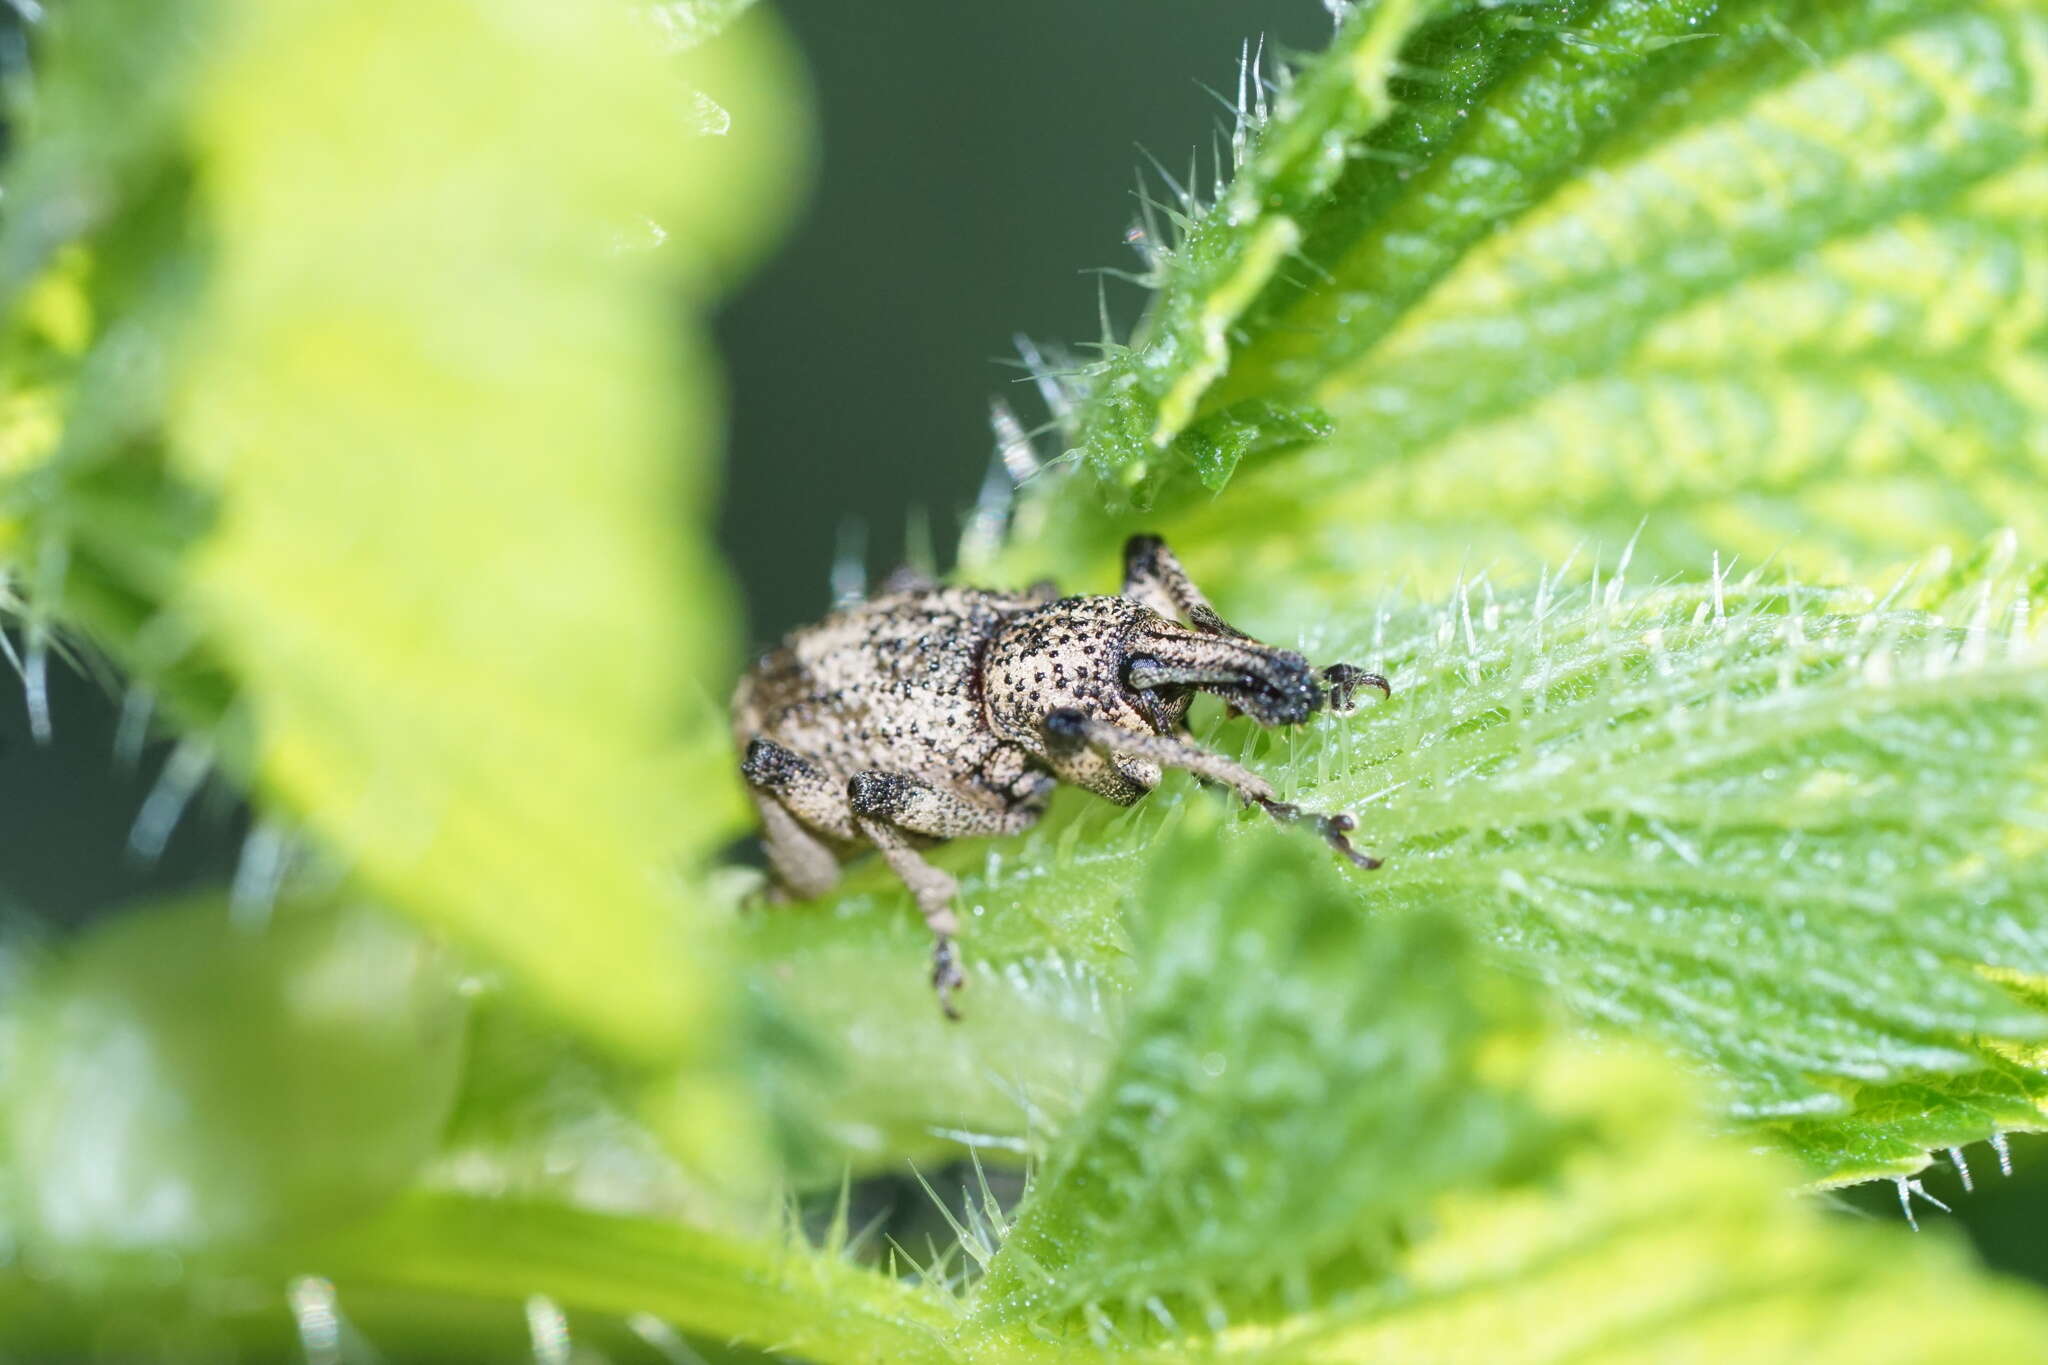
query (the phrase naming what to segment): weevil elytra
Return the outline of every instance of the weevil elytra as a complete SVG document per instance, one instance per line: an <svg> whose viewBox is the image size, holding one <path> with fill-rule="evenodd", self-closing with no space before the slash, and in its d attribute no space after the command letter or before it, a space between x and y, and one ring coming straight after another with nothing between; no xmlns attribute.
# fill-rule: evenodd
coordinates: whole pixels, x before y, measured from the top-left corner
<svg viewBox="0 0 2048 1365"><path fill-rule="evenodd" d="M1360 687L1391 695L1386 678L1341 663L1315 671L1300 654L1260 643L1222 620L1160 538L1140 535L1126 544L1124 590L1118 595L1060 597L1050 583L1017 594L938 585L899 573L876 596L796 631L756 661L739 684L732 703L734 731L776 884L788 896L811 899L834 885L843 860L872 845L912 892L934 939L932 979L946 1014L964 978L954 949L956 880L920 857L919 849L959 836L1017 834L1038 821L1056 785L1070 783L1125 806L1140 800L1171 766L1228 786L1281 821L1311 820L1334 848L1362 868L1379 864L1350 844L1351 815L1308 813L1279 800L1266 779L1190 741L1185 720L1195 692L1211 693L1266 727L1299 724L1325 705L1348 712Z"/></svg>

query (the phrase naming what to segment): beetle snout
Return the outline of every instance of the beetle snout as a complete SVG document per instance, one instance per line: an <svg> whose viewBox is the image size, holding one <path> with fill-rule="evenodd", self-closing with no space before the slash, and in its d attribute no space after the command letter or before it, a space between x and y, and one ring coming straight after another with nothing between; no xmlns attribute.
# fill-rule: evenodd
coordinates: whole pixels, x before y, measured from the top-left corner
<svg viewBox="0 0 2048 1365"><path fill-rule="evenodd" d="M1265 726L1299 725L1324 704L1321 683L1305 658L1294 651L1274 648L1242 636L1222 637L1155 620L1134 635L1128 648L1124 685L1142 691L1165 688L1209 692Z"/></svg>
<svg viewBox="0 0 2048 1365"><path fill-rule="evenodd" d="M1305 658L1290 651L1267 651L1259 667L1248 675L1243 685L1218 690L1225 700L1263 725L1276 726L1300 724L1320 708L1325 698L1313 672Z"/></svg>

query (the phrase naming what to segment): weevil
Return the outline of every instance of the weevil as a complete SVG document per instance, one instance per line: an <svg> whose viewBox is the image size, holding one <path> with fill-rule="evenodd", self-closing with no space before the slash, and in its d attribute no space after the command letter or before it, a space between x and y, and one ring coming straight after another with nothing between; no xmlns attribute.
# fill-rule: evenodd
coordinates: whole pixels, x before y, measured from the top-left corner
<svg viewBox="0 0 2048 1365"><path fill-rule="evenodd" d="M910 890L934 938L931 979L945 1014L958 1018L952 996L965 983L955 946L957 882L919 852L953 837L1017 835L1036 823L1059 783L1075 785L1121 805L1135 804L1173 767L1231 788L1282 822L1311 821L1333 848L1362 868L1380 865L1349 842L1353 816L1307 812L1280 800L1266 779L1188 739L1186 718L1195 693L1211 693L1264 726L1299 725L1324 706L1349 712L1361 687L1392 695L1386 678L1339 662L1316 671L1301 654L1263 644L1223 621L1160 538L1141 534L1127 542L1121 594L1061 597L1051 583L1018 594L940 585L899 570L877 595L793 632L747 670L732 701L734 734L778 895L809 900L832 888L845 860L872 846Z"/></svg>

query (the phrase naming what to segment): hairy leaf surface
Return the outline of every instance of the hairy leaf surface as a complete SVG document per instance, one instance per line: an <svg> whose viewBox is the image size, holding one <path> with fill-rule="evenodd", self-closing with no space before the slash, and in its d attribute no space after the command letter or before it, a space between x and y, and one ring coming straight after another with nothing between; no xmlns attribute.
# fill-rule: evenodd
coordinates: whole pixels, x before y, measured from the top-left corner
<svg viewBox="0 0 2048 1365"><path fill-rule="evenodd" d="M2042 553L2048 351L2048 264L2037 225L2048 175L2048 24L2035 5L1825 1L1803 6L1651 0L1646 3L1485 7L1446 16L1417 33L1392 87L1400 110L1360 136L1327 121L1304 92L1354 64L1395 8L1367 7L1278 95L1246 161L1322 129L1349 149L1341 176L1291 180L1292 246L1249 296L1208 264L1262 240L1242 209L1249 170L1216 195L1154 272L1159 291L1132 341L1065 377L1072 414L1063 436L1115 489L1105 515L1093 479L1049 483L1021 558L1069 565L1139 522L1187 544L1214 574L1288 563L1262 585L1304 616L1328 600L1293 588L1303 571L1356 584L1399 577L1436 591L1465 570L1529 576L1583 547L1611 562L1633 537L1637 565L1660 574L1776 558L1812 579L1864 573L2013 525ZM1244 469L1220 471L1195 419L1220 420L1253 400L1325 414L1330 436L1250 449ZM1189 344L1174 320L1219 306L1234 301L1211 354Z"/></svg>
<svg viewBox="0 0 2048 1365"><path fill-rule="evenodd" d="M1307 807L1353 810L1385 868L1346 878L1362 906L1453 909L1507 962L1542 981L1584 1019L1668 1042L1723 1090L1731 1116L1775 1134L1829 1181L1915 1170L1933 1150L2039 1124L2048 1086L2031 1052L2048 1027L2033 998L2001 986L2048 977L2048 885L2041 759L2048 746L2048 679L2027 575L1982 568L1903 585L1893 599L1751 582L1638 590L1612 579L1592 588L1466 589L1435 610L1386 608L1374 622L1323 630L1301 641L1311 655L1386 666L1395 698L1354 717L1322 717L1304 731L1262 734L1243 721L1208 733ZM1221 800L1173 781L1129 814L1079 796L1020 846L955 851L972 917L967 952L989 964L998 1014L1013 1019L1019 993L1039 1002L1034 1046L1018 1057L917 1021L888 1022L891 1011L823 1026L851 1057L917 1054L957 1085L979 1123L1014 1136L1051 1116L1025 1097L1058 1089L1113 1027L1115 1004L1075 1017L1131 980L1118 911L1177 803ZM792 1007L823 1021L858 1010L826 977L868 980L884 960L915 961L915 924L899 892L870 885L839 898L833 919L760 923L755 942L797 984ZM876 1113L933 1114L949 1093L884 1091ZM1265 817L1249 811L1232 828L1258 831Z"/></svg>

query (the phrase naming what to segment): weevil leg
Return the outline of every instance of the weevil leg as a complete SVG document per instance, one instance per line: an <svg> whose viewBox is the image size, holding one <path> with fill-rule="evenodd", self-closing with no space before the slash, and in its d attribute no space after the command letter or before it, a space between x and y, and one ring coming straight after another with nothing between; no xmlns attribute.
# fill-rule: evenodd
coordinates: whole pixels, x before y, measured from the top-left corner
<svg viewBox="0 0 2048 1365"><path fill-rule="evenodd" d="M1050 712L1043 726L1049 752L1072 753L1089 746L1109 757L1141 758L1232 787L1247 804L1257 804L1280 823L1311 820L1331 847L1358 866L1369 870L1379 867L1381 861L1357 849L1347 836L1356 828L1356 819L1347 813L1322 814L1306 812L1294 804L1280 801L1270 783L1260 775L1178 736L1144 733L1119 727L1070 708Z"/></svg>
<svg viewBox="0 0 2048 1365"><path fill-rule="evenodd" d="M1037 822L1042 810L1032 805L1001 807L966 797L952 790L909 777L876 769L854 774L847 786L847 800L856 817L882 820L907 832L942 839L972 836L1001 836L1021 833Z"/></svg>
<svg viewBox="0 0 2048 1365"><path fill-rule="evenodd" d="M875 846L894 873L902 880L911 892L934 939L932 981L942 1011L950 1020L960 1018L951 996L966 983L953 942L960 926L952 904L958 889L955 878L925 861L912 845L906 832L882 819L856 817L862 834Z"/></svg>
<svg viewBox="0 0 2048 1365"><path fill-rule="evenodd" d="M1252 638L1224 621L1192 581L1164 540L1156 535L1134 535L1126 542L1123 596L1133 598L1169 620L1183 620L1204 633L1239 639Z"/></svg>
<svg viewBox="0 0 2048 1365"><path fill-rule="evenodd" d="M752 792L752 799L760 818L762 846L774 876L774 888L784 894L768 898L811 900L829 892L839 879L841 865L833 849L793 815L775 796Z"/></svg>
<svg viewBox="0 0 2048 1365"><path fill-rule="evenodd" d="M953 941L959 926L954 904L958 889L955 878L927 862L909 840L910 834L942 839L974 835L1018 834L1035 823L1041 813L1034 805L1002 808L969 799L955 792L899 774L870 770L855 774L847 783L846 798L861 833L878 849L892 870L909 887L934 938L932 981L942 1009L949 1018L960 1018L951 996L966 984Z"/></svg>
<svg viewBox="0 0 2048 1365"><path fill-rule="evenodd" d="M764 851L780 885L797 898L809 899L822 894L838 882L840 858L825 838L847 842L857 837L843 789L809 760L763 737L750 742L740 767L762 821Z"/></svg>

